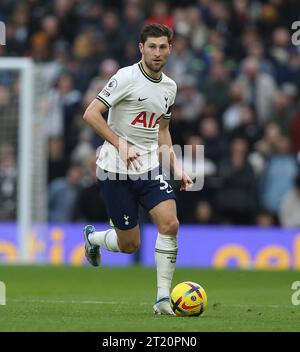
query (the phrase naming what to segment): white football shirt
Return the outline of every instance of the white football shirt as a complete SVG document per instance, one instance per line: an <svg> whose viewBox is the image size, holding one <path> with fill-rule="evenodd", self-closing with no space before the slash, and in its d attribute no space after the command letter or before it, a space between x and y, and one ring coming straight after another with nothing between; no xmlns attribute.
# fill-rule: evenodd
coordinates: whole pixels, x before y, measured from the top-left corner
<svg viewBox="0 0 300 352"><path fill-rule="evenodd" d="M97 163L99 167L110 172L125 174L140 174L151 170L158 166L159 162L157 154L158 142L159 121L162 117L168 119L171 117L170 108L174 103L177 89L176 83L164 74L158 79L154 79L147 74L143 68L141 62L133 65L120 69L109 81L96 98L102 102L109 108L108 121L108 125L118 136L127 141L128 145L134 145L136 150L140 153L141 166L136 162L137 168L127 169L126 165L120 158L116 148L106 141L101 148Z"/></svg>

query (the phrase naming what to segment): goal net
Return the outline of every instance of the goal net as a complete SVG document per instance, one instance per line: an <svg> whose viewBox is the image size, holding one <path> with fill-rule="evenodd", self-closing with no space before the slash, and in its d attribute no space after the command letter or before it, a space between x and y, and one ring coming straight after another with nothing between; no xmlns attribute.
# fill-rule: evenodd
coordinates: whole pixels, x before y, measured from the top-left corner
<svg viewBox="0 0 300 352"><path fill-rule="evenodd" d="M47 215L47 141L39 106L40 99L49 87L42 73L42 68L34 64L32 60L27 58L10 58L0 58L0 223L16 223L17 253L17 260L22 263L30 260L29 249L29 238L34 224L36 225L45 223Z"/></svg>

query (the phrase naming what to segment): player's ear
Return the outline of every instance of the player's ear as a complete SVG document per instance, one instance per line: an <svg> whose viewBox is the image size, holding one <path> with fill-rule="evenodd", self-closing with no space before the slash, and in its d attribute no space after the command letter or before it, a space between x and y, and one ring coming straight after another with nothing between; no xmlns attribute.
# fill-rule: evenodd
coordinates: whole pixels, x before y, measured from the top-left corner
<svg viewBox="0 0 300 352"><path fill-rule="evenodd" d="M141 54L143 54L143 51L144 47L143 43L140 42L139 45L139 49Z"/></svg>

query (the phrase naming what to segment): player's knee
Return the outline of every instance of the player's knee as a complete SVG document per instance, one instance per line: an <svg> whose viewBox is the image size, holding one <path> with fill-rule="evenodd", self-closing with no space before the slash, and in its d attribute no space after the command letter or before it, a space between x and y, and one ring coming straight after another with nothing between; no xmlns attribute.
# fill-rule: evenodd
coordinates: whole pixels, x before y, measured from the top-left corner
<svg viewBox="0 0 300 352"><path fill-rule="evenodd" d="M121 249L123 253L127 253L130 254L136 252L139 248L140 244L139 241L131 241L133 242L129 242L124 245L123 245Z"/></svg>
<svg viewBox="0 0 300 352"><path fill-rule="evenodd" d="M159 229L160 233L170 235L176 235L178 231L179 226L179 222L176 216L174 217L166 218L166 219L163 224L162 223Z"/></svg>

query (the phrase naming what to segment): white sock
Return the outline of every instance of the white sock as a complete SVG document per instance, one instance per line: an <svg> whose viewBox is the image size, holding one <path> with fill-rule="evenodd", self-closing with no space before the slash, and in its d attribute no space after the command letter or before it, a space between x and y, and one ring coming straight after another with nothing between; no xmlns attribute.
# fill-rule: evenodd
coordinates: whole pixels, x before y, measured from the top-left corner
<svg viewBox="0 0 300 352"><path fill-rule="evenodd" d="M116 231L113 229L109 229L105 231L94 232L90 234L88 238L91 244L96 245L98 245L110 251L115 252L121 252L118 243Z"/></svg>
<svg viewBox="0 0 300 352"><path fill-rule="evenodd" d="M171 284L176 265L177 251L178 248L177 243L177 236L163 235L159 233L158 234L155 247L155 259L157 270L157 300L169 295L170 293Z"/></svg>

